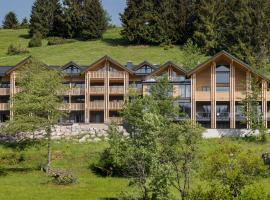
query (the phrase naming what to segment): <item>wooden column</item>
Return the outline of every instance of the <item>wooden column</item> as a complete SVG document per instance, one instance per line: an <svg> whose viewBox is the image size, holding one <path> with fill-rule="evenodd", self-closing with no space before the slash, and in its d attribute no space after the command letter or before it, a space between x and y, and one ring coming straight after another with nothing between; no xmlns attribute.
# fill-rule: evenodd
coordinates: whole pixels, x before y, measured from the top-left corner
<svg viewBox="0 0 270 200"><path fill-rule="evenodd" d="M10 100L11 98L10 103L10 118L12 121L13 117L13 113L12 109L13 105L13 99L16 92L16 73L17 72L13 71L10 76Z"/></svg>
<svg viewBox="0 0 270 200"><path fill-rule="evenodd" d="M233 65L233 61L231 61L230 68L230 128L235 128L235 66Z"/></svg>
<svg viewBox="0 0 270 200"><path fill-rule="evenodd" d="M263 118L263 122L266 128L267 126L267 82L266 80L262 80L262 101L261 99L262 103L262 108Z"/></svg>
<svg viewBox="0 0 270 200"><path fill-rule="evenodd" d="M191 118L195 123L196 121L196 74L192 74L191 79Z"/></svg>
<svg viewBox="0 0 270 200"><path fill-rule="evenodd" d="M128 72L124 72L124 101L127 101L128 99L129 84L129 73Z"/></svg>
<svg viewBox="0 0 270 200"><path fill-rule="evenodd" d="M72 86L70 81L69 85L69 89L68 93L69 101L68 103L69 107L68 109L70 110L68 110L70 114L71 110L71 92Z"/></svg>
<svg viewBox="0 0 270 200"><path fill-rule="evenodd" d="M250 92L251 88L251 75L250 71L247 71L246 74L246 90L247 94ZM247 129L250 129L250 125L248 121L247 122ZM246 108L249 109L249 107Z"/></svg>
<svg viewBox="0 0 270 200"><path fill-rule="evenodd" d="M104 122L108 122L109 120L109 85L110 73L109 68L109 64L106 60L105 66L106 70L106 75L104 79L104 87L105 91L104 98Z"/></svg>
<svg viewBox="0 0 270 200"><path fill-rule="evenodd" d="M85 75L85 111L84 109L85 115L85 123L90 123L90 117L89 113L90 111L89 107L90 103L90 73L92 72L87 72Z"/></svg>
<svg viewBox="0 0 270 200"><path fill-rule="evenodd" d="M216 128L216 64L214 61L211 66L211 128Z"/></svg>

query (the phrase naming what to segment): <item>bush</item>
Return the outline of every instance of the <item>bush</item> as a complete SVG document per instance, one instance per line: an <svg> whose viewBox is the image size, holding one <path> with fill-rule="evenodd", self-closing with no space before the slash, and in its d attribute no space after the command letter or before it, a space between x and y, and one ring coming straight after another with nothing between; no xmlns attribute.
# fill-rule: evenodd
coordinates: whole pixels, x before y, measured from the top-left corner
<svg viewBox="0 0 270 200"><path fill-rule="evenodd" d="M58 185L67 185L75 183L77 180L77 178L69 171L63 170L59 170L59 169L57 170L50 170L49 175L54 178L53 179L52 182Z"/></svg>
<svg viewBox="0 0 270 200"><path fill-rule="evenodd" d="M21 46L23 45L19 44L10 44L8 48L8 50L7 54L10 55L18 55L28 53L30 52L25 48Z"/></svg>
<svg viewBox="0 0 270 200"><path fill-rule="evenodd" d="M48 38L48 44L49 46L56 45L60 45L62 44L75 42L75 40L68 40L64 38L58 37L52 37Z"/></svg>
<svg viewBox="0 0 270 200"><path fill-rule="evenodd" d="M35 47L41 47L42 45L42 37L41 33L37 32L38 33L35 33L29 42L28 45L30 48Z"/></svg>

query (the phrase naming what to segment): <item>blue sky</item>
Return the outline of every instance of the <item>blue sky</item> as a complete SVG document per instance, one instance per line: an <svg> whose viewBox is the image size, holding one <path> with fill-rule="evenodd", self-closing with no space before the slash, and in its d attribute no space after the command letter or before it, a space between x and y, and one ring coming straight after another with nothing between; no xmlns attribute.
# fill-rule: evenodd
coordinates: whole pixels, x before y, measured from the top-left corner
<svg viewBox="0 0 270 200"><path fill-rule="evenodd" d="M19 20L21 21L22 18L26 17L29 19L30 14L32 5L34 1L35 0L0 0L0 25L1 25L5 15L7 12L12 11L16 13ZM120 13L124 10L125 6L126 5L125 0L102 0L103 5L104 7L112 17L112 23L117 25L121 25L121 23L119 17L119 13Z"/></svg>

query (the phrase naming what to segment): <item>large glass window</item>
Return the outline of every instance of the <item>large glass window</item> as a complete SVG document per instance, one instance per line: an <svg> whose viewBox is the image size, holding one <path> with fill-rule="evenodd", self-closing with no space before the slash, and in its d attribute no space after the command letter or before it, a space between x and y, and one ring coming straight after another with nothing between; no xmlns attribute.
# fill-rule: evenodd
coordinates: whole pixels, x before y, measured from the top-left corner
<svg viewBox="0 0 270 200"><path fill-rule="evenodd" d="M229 87L224 87L218 86L216 89L216 90L218 93L229 92Z"/></svg>
<svg viewBox="0 0 270 200"><path fill-rule="evenodd" d="M180 97L185 98L190 98L191 90L190 92L191 88L190 85L183 84L185 85L179 85L180 95Z"/></svg>
<svg viewBox="0 0 270 200"><path fill-rule="evenodd" d="M216 82L217 84L222 83L220 84L225 84L230 82L230 71L229 66L225 65L219 65L218 67L217 65L216 72Z"/></svg>
<svg viewBox="0 0 270 200"><path fill-rule="evenodd" d="M188 116L189 118L191 115L191 106L190 102L181 102L179 103L180 109L180 111L181 113L187 115L185 116L184 117Z"/></svg>
<svg viewBox="0 0 270 200"><path fill-rule="evenodd" d="M146 66L143 66L137 70L136 71L137 74L148 74L152 73L153 69L149 66L145 65Z"/></svg>
<svg viewBox="0 0 270 200"><path fill-rule="evenodd" d="M80 70L78 67L71 65L73 66L70 66L65 69L64 70L65 73L70 74L80 74L81 71Z"/></svg>

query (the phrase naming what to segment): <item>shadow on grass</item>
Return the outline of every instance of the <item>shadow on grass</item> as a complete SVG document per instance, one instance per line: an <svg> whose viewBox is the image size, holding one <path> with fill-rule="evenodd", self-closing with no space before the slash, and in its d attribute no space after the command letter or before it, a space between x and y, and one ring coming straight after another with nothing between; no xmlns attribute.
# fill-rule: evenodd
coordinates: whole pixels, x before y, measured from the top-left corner
<svg viewBox="0 0 270 200"><path fill-rule="evenodd" d="M37 170L33 168L14 167L10 167L12 168L1 168L0 171L0 176L6 176L10 173L25 173L35 171Z"/></svg>
<svg viewBox="0 0 270 200"><path fill-rule="evenodd" d="M0 144L1 145L7 148L10 148L15 149L21 151L26 149L30 147L37 146L39 146L43 144L43 141L41 140L34 139L36 140L30 139L26 139L21 141L15 142L17 141L8 142L10 141L6 142L1 141Z"/></svg>
<svg viewBox="0 0 270 200"><path fill-rule="evenodd" d="M117 38L113 39L109 38L103 38L100 40L111 46L126 46L133 45L124 39L122 38Z"/></svg>
<svg viewBox="0 0 270 200"><path fill-rule="evenodd" d="M32 37L28 34L22 34L18 36L21 38L26 39L30 39Z"/></svg>

